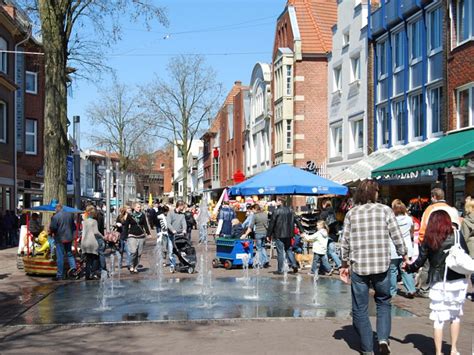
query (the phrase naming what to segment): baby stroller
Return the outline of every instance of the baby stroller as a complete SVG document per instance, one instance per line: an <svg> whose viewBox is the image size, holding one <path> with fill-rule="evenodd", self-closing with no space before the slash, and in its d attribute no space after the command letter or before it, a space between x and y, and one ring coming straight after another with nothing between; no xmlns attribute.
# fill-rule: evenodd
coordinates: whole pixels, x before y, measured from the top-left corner
<svg viewBox="0 0 474 355"><path fill-rule="evenodd" d="M177 234L174 236L173 251L174 255L178 258L175 268L175 270L180 272L184 272L186 271L191 274L194 273L196 264L196 254L195 249L192 245L191 241L186 238L186 235L182 234Z"/></svg>

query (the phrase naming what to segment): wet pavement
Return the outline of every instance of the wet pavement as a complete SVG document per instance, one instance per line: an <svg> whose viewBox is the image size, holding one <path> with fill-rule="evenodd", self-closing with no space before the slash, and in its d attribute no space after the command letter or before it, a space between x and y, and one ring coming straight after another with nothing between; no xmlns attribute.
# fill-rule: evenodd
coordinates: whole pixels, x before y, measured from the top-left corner
<svg viewBox="0 0 474 355"><path fill-rule="evenodd" d="M311 276L304 270L299 276L289 275L287 284L283 284L283 277L270 274L274 269L260 270L258 299L255 290L256 279L252 269L247 280L242 270L213 269L212 292L205 288L199 274L171 273L165 269L161 289L157 289L156 275L152 272L151 259L154 242L149 240L142 261L143 267L140 275L122 274L121 285L115 280L113 293L109 284L101 286L100 281L66 281L55 283L49 278L28 276L16 268L16 255L13 249L0 251L0 326L0 353L50 353L52 344L58 344L64 353L91 352L120 352L156 353L156 349L168 353L187 353L192 352L222 353L223 348L228 353L256 352L289 353L303 353L307 351L318 354L341 353L354 353L357 348L357 337L351 328L349 287L338 280L337 276L319 278L316 306L314 299L314 290ZM392 347L395 353L413 354L432 353L432 325L428 318L428 300L420 298L410 299L398 296L393 299ZM463 322L459 345L462 354L471 354L474 330L474 303L466 302L464 310ZM101 297L101 287L106 287L106 298ZM240 342L234 335L247 338ZM198 257L203 247L197 246ZM214 252L211 242L210 255ZM369 312L374 313L372 303ZM291 342L283 341L292 338Z"/></svg>
<svg viewBox="0 0 474 355"><path fill-rule="evenodd" d="M280 278L260 277L258 293L256 287L257 278L253 277L247 280L243 278L220 278L212 280L212 288L203 294L201 285L194 279L167 279L158 290L156 280L128 280L118 283L116 280L112 290L109 284L102 294L101 282L75 283L57 287L33 307L9 324L13 325L99 323L105 322L140 321L167 321L223 319L243 319L284 317L295 318L320 317L348 318L350 314L350 288L338 280L330 279L322 279L317 282L317 300L311 279L302 280L298 286L295 277L284 284ZM392 316L410 317L411 313L394 306ZM375 315L375 306L371 300L370 315Z"/></svg>

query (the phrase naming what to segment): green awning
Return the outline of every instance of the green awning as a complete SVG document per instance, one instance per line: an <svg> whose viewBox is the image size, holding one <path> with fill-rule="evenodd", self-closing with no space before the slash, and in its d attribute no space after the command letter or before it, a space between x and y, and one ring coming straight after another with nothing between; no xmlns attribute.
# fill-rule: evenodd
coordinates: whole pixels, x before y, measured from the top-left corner
<svg viewBox="0 0 474 355"><path fill-rule="evenodd" d="M372 171L372 177L408 173L418 171L432 170L440 168L459 167L467 166L469 159L474 158L474 127L470 129L456 132L446 135L438 140L410 153L403 157L393 161Z"/></svg>

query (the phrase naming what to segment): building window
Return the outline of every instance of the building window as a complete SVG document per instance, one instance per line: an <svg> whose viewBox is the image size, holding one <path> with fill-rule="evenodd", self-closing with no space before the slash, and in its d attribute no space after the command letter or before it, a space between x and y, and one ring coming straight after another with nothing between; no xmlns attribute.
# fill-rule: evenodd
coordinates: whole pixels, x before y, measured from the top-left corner
<svg viewBox="0 0 474 355"><path fill-rule="evenodd" d="M234 125L233 108L233 104L231 104L227 106L228 124L228 140L230 140L234 138Z"/></svg>
<svg viewBox="0 0 474 355"><path fill-rule="evenodd" d="M378 108L378 120L379 130L378 128L379 136L379 147L387 145L389 142L390 135L389 128L389 114L388 110L386 106L382 106Z"/></svg>
<svg viewBox="0 0 474 355"><path fill-rule="evenodd" d="M422 95L421 93L410 97L410 121L412 129L412 138L418 138L422 137L424 129L424 123L422 111Z"/></svg>
<svg viewBox="0 0 474 355"><path fill-rule="evenodd" d="M397 69L401 69L404 67L405 49L405 33L404 31L400 31L393 35L393 39L394 47L393 51L394 71L397 71Z"/></svg>
<svg viewBox="0 0 474 355"><path fill-rule="evenodd" d="M287 120L286 123L286 149L292 149L292 122L291 120Z"/></svg>
<svg viewBox="0 0 474 355"><path fill-rule="evenodd" d="M215 181L219 181L219 158L214 158L213 161L213 167L212 180Z"/></svg>
<svg viewBox="0 0 474 355"><path fill-rule="evenodd" d="M163 163L161 163L160 166L161 169L164 169L165 168L165 164Z"/></svg>
<svg viewBox="0 0 474 355"><path fill-rule="evenodd" d="M429 13L429 41L428 48L429 52L433 52L441 49L442 45L442 15L441 8L438 8L433 11Z"/></svg>
<svg viewBox="0 0 474 355"><path fill-rule="evenodd" d="M456 23L457 43L460 44L470 39L474 36L474 18L473 14L474 10L474 0L457 0L457 19Z"/></svg>
<svg viewBox="0 0 474 355"><path fill-rule="evenodd" d="M35 72L28 72L27 70L25 77L25 89L27 93L33 94L37 94L37 73Z"/></svg>
<svg viewBox="0 0 474 355"><path fill-rule="evenodd" d="M443 92L442 87L438 87L430 90L429 95L430 119L431 127L431 132L432 134L436 133L441 132L441 114L442 110Z"/></svg>
<svg viewBox="0 0 474 355"><path fill-rule="evenodd" d="M343 33L343 44L342 42L343 47L348 46L349 44L350 39L350 35L349 31L347 31Z"/></svg>
<svg viewBox="0 0 474 355"><path fill-rule="evenodd" d="M405 113L405 109L404 102L402 101L398 101L393 104L393 114L395 122L396 131L396 142L400 144L401 144L405 143L406 137L406 132Z"/></svg>
<svg viewBox="0 0 474 355"><path fill-rule="evenodd" d="M364 128L363 119L358 119L360 120L355 120L351 122L352 141L353 141L352 150L354 152L362 151L363 150L364 138Z"/></svg>
<svg viewBox="0 0 474 355"><path fill-rule="evenodd" d="M0 143L6 143L7 141L7 114L6 105L5 103L0 101Z"/></svg>
<svg viewBox="0 0 474 355"><path fill-rule="evenodd" d="M0 38L0 71L4 73L7 73L8 71L8 53L6 52L4 52L8 50L8 45L5 39L1 37Z"/></svg>
<svg viewBox="0 0 474 355"><path fill-rule="evenodd" d="M467 127L474 125L473 119L474 113L473 114L474 108L474 84L471 83L469 87L458 89L457 96L457 103L458 121L457 125L459 129Z"/></svg>
<svg viewBox="0 0 474 355"><path fill-rule="evenodd" d="M342 155L342 125L337 125L339 126L335 126L331 127L332 143L332 157L338 157Z"/></svg>
<svg viewBox="0 0 474 355"><path fill-rule="evenodd" d="M286 93L287 95L291 95L292 93L292 69L291 65L287 65L286 67L287 71L286 82Z"/></svg>
<svg viewBox="0 0 474 355"><path fill-rule="evenodd" d="M410 58L412 62L421 59L422 47L422 22L423 21L419 20L410 25L410 36L409 40L410 46Z"/></svg>
<svg viewBox="0 0 474 355"><path fill-rule="evenodd" d="M340 67L334 68L333 72L334 80L334 91L336 91L341 90L342 86L341 65Z"/></svg>
<svg viewBox="0 0 474 355"><path fill-rule="evenodd" d="M360 56L356 56L351 58L351 82L359 81L360 79Z"/></svg>
<svg viewBox="0 0 474 355"><path fill-rule="evenodd" d="M387 75L387 42L385 39L385 41L378 44L378 70L379 78L380 80L383 76Z"/></svg>
<svg viewBox="0 0 474 355"><path fill-rule="evenodd" d="M32 119L26 119L25 122L25 152L26 154L35 155L37 154L37 121Z"/></svg>

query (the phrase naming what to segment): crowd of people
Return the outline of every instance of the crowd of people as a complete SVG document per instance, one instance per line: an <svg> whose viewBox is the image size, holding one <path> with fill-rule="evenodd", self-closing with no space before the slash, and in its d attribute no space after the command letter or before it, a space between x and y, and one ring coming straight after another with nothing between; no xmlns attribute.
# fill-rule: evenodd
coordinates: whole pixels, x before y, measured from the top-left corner
<svg viewBox="0 0 474 355"><path fill-rule="evenodd" d="M5 248L14 246L18 245L18 232L20 224L20 220L16 213L12 210L7 210L4 215L0 210L0 248Z"/></svg>
<svg viewBox="0 0 474 355"><path fill-rule="evenodd" d="M277 253L276 274L283 274L287 269L296 274L302 269L297 256L311 247L312 260L310 274L330 275L334 272L340 274L341 279L351 283L353 325L359 335L362 353L371 354L373 350L372 328L368 316L369 289L373 288L377 312L377 340L380 354L390 354L391 298L400 294L410 299L417 295L429 297L436 355L441 354L442 334L445 321L450 323L452 354L457 354L456 342L459 335L463 304L466 299L473 300L473 278L446 268L447 251L455 244L455 236L460 235L460 247L474 259L474 198L466 197L463 217L445 201L444 190L436 188L431 191L431 203L423 210L420 221L410 214L410 209L399 199L394 199L389 206L379 202L379 188L374 180L366 180L359 184L342 223L336 215L330 199L323 200L314 233L309 233L300 218L288 204L287 196L278 196L271 202L258 201L245 206L245 218L238 219L238 211L227 201L223 201L216 218L218 224L213 237L254 239L259 267L271 267L267 247L271 242ZM173 206L162 204L158 201L144 209L140 203L121 207L112 224L112 231L105 231L103 207L87 206L82 216L82 236L80 245L85 279L97 279L107 268L105 256L107 247L121 254L124 265L131 274L137 274L146 239L156 229L157 243L161 243L164 259L174 273L177 260L173 250L176 237L191 240L192 229L198 229L200 243L207 243L212 211L205 202L199 206L189 206L179 199ZM71 275L77 275L78 265L72 251L76 222L72 214L64 212L59 203L49 225L50 245L54 246L58 268L55 281L65 278L64 262L67 261ZM19 220L11 211L0 217L1 243L15 243ZM33 215L30 221L30 232L36 237L38 216Z"/></svg>

